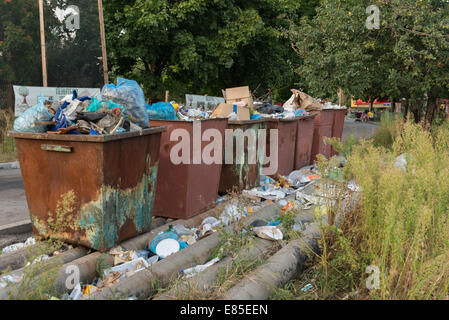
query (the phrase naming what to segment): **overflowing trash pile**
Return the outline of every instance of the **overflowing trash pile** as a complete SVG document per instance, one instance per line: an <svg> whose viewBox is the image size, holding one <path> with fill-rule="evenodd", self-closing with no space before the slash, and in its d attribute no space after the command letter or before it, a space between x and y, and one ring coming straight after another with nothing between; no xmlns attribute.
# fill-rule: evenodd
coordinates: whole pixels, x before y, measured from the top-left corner
<svg viewBox="0 0 449 320"><path fill-rule="evenodd" d="M117 84L106 84L101 91L101 97L93 97L83 96L82 92L79 97L75 90L71 96L67 96L60 101L48 101L41 95L38 100L38 104L30 108L17 118L14 124L14 131L19 132L88 135L102 135L138 131L148 127L149 115L146 107L144 94L137 82L118 77Z"/></svg>
<svg viewBox="0 0 449 320"><path fill-rule="evenodd" d="M75 90L72 95L64 97L61 101L48 101L41 95L38 100L38 104L30 108L17 118L14 124L14 131L19 132L87 135L104 135L122 133L132 131L140 131L149 126L149 120L178 120L187 121L217 118L223 118L242 121L264 119L290 119L306 116L312 112L324 109L341 109L342 107L327 102L323 103L298 90L292 89L293 95L284 105L274 105L265 101L253 101L249 87L243 87L226 89L226 104L221 104L214 110L208 110L204 108L188 108L175 102L158 102L151 105L146 104L143 91L136 81L118 77L116 85L107 83L102 89L99 97L90 97L81 92L79 96Z"/></svg>

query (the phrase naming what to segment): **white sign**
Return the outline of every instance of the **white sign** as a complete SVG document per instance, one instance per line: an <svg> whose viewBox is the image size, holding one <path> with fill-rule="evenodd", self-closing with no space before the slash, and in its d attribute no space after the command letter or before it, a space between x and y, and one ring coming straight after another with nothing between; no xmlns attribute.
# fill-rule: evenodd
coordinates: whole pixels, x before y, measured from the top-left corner
<svg viewBox="0 0 449 320"><path fill-rule="evenodd" d="M97 98L100 94L100 89L90 88L67 88L45 87L19 86L13 86L15 97L15 116L18 117L29 108L37 104L38 97L42 94L46 100L59 101L63 99L66 95L72 95L74 89L77 91L78 95L86 95L90 97L96 96Z"/></svg>
<svg viewBox="0 0 449 320"><path fill-rule="evenodd" d="M213 110L221 103L225 103L225 99L224 98L208 96L204 96L196 95L186 94L186 103L185 107L188 109L191 108L197 109L198 108L203 108L207 110Z"/></svg>

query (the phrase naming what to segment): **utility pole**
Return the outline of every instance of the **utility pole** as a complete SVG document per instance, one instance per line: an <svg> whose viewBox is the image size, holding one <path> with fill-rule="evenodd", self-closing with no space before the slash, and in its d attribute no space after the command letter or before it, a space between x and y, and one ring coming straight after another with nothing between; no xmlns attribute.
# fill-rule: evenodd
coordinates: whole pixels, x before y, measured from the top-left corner
<svg viewBox="0 0 449 320"><path fill-rule="evenodd" d="M104 84L108 84L109 83L108 72L107 53L106 48L105 31L104 24L103 9L102 0L98 0L99 19L100 25L101 42L102 48L103 71L104 75Z"/></svg>
<svg viewBox="0 0 449 320"><path fill-rule="evenodd" d="M39 6L40 26L41 47L42 68L43 86L46 87L48 86L47 79L47 71L46 50L45 36L44 21L44 15L43 4L43 0L39 0Z"/></svg>

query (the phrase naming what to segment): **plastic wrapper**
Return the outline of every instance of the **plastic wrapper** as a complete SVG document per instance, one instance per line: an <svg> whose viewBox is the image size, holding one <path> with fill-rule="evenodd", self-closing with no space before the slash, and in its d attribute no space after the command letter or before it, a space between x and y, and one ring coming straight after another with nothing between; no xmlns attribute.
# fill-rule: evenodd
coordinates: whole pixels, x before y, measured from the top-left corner
<svg viewBox="0 0 449 320"><path fill-rule="evenodd" d="M148 127L149 117L145 105L145 99L143 91L136 81L121 78L117 78L117 85L112 84L108 84L104 86L101 93L103 100L109 100L124 107L124 116L144 129Z"/></svg>
<svg viewBox="0 0 449 320"><path fill-rule="evenodd" d="M33 126L37 122L48 121L54 116L50 113L44 104L45 98L41 95L38 99L38 104L32 107L27 110L16 119L14 123L14 131L19 132L42 133L46 132L47 130L45 125L37 126Z"/></svg>
<svg viewBox="0 0 449 320"><path fill-rule="evenodd" d="M150 106L148 105L146 106L149 118L151 119L158 120L178 120L177 118L176 111L172 104L167 102L157 102L159 103L155 103Z"/></svg>

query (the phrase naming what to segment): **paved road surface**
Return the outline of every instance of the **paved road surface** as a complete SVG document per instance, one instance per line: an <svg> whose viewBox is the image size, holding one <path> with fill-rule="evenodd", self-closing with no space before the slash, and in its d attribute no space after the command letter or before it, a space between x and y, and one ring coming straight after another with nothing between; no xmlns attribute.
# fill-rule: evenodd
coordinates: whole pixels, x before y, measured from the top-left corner
<svg viewBox="0 0 449 320"><path fill-rule="evenodd" d="M364 138L369 138L373 136L379 127L379 125L374 123L369 123L371 122L366 123L360 122L361 121L356 122L353 120L345 120L344 131L342 140L345 141L352 135L358 140Z"/></svg>
<svg viewBox="0 0 449 320"><path fill-rule="evenodd" d="M26 220L29 220L29 215L20 169L16 169L12 170L0 170L0 226L2 226Z"/></svg>
<svg viewBox="0 0 449 320"><path fill-rule="evenodd" d="M25 220L29 220L29 216L23 184L20 170L0 170L0 227L9 224ZM343 138L344 141L352 134L358 139L363 138L367 138L373 135L378 127L376 124L356 122L350 120L346 120Z"/></svg>

